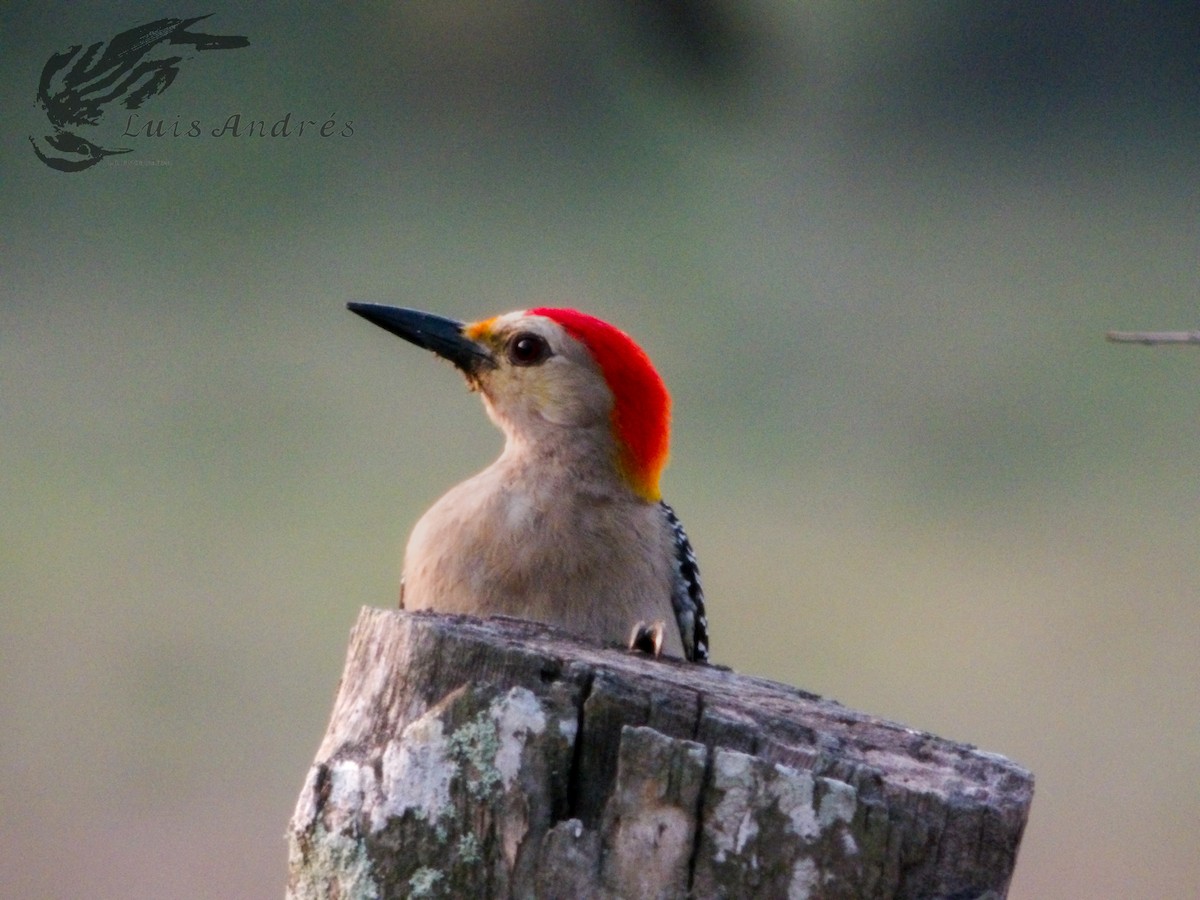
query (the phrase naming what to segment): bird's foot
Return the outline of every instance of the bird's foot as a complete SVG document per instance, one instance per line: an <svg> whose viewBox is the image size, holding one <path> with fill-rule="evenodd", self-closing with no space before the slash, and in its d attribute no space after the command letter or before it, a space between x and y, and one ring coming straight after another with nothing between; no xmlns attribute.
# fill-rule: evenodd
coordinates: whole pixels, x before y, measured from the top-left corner
<svg viewBox="0 0 1200 900"><path fill-rule="evenodd" d="M634 625L629 638L628 649L648 654L658 658L661 654L665 630L665 623L662 620L649 624L641 620Z"/></svg>

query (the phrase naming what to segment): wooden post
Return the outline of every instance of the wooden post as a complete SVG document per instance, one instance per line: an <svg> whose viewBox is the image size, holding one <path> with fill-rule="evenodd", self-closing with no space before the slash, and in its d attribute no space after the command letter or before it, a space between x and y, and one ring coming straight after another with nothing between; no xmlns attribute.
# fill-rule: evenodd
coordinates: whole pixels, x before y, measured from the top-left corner
<svg viewBox="0 0 1200 900"><path fill-rule="evenodd" d="M725 670L599 648L543 626L521 621L364 609L358 619L327 734L304 784L289 831L289 898L510 897L569 898L1001 898L1007 890L1032 798L1033 775L1002 757L874 718L793 688Z"/></svg>

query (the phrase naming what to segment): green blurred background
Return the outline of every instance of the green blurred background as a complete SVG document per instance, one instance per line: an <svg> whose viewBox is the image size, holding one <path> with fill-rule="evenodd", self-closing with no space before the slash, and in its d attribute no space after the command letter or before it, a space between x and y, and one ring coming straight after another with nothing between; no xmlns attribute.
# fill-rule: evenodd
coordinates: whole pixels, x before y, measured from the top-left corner
<svg viewBox="0 0 1200 900"><path fill-rule="evenodd" d="M344 311L347 299L394 302L470 319L539 303L579 305L631 331L655 359L675 396L674 459L663 486L690 531L704 570L716 661L1011 757L1037 773L1037 792L1011 895L1019 898L1194 897L1200 894L1200 627L1197 349L1107 345L1106 328L1200 328L1200 8L1193 3L608 2L591 4L479 3L163 7L144 3L5 4L2 19L4 227L0 343L0 896L52 898L281 897L287 821L327 720L350 628L361 605L393 605L404 539L423 507L496 454L501 440L452 370ZM351 121L350 137L120 139L136 151L76 175L51 171L35 158L26 138L47 126L32 100L48 55L161 17L210 13L200 31L248 36L250 48L192 55L172 88L143 107L145 117L218 126L229 116Z"/></svg>

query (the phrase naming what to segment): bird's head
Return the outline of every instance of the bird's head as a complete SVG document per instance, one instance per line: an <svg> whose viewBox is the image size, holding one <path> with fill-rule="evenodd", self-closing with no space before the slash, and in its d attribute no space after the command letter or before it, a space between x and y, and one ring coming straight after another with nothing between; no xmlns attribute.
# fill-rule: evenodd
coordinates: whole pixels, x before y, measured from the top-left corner
<svg viewBox="0 0 1200 900"><path fill-rule="evenodd" d="M37 156L48 166L59 171L68 172L79 172L98 164L107 156L131 152L131 148L106 149L78 135L60 130L50 135L28 137Z"/></svg>
<svg viewBox="0 0 1200 900"><path fill-rule="evenodd" d="M570 309L539 307L467 323L413 310L366 303L350 303L349 309L383 328L454 363L463 372L472 388L482 393L489 414L511 440L544 443L567 441L607 449L613 465L634 491L646 500L660 500L659 478L668 456L670 399L665 386L644 351L624 332L593 316Z"/></svg>

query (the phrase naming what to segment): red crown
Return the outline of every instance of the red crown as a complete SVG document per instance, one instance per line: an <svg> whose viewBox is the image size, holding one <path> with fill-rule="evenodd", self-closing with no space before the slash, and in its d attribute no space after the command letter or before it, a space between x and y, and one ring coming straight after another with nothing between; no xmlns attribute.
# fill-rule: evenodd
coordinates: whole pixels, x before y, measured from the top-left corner
<svg viewBox="0 0 1200 900"><path fill-rule="evenodd" d="M590 350L614 396L613 429L621 450L621 465L634 490L648 500L660 500L659 478L669 456L670 398L665 386L646 353L627 334L598 318L572 309L536 308L527 312L554 320Z"/></svg>

